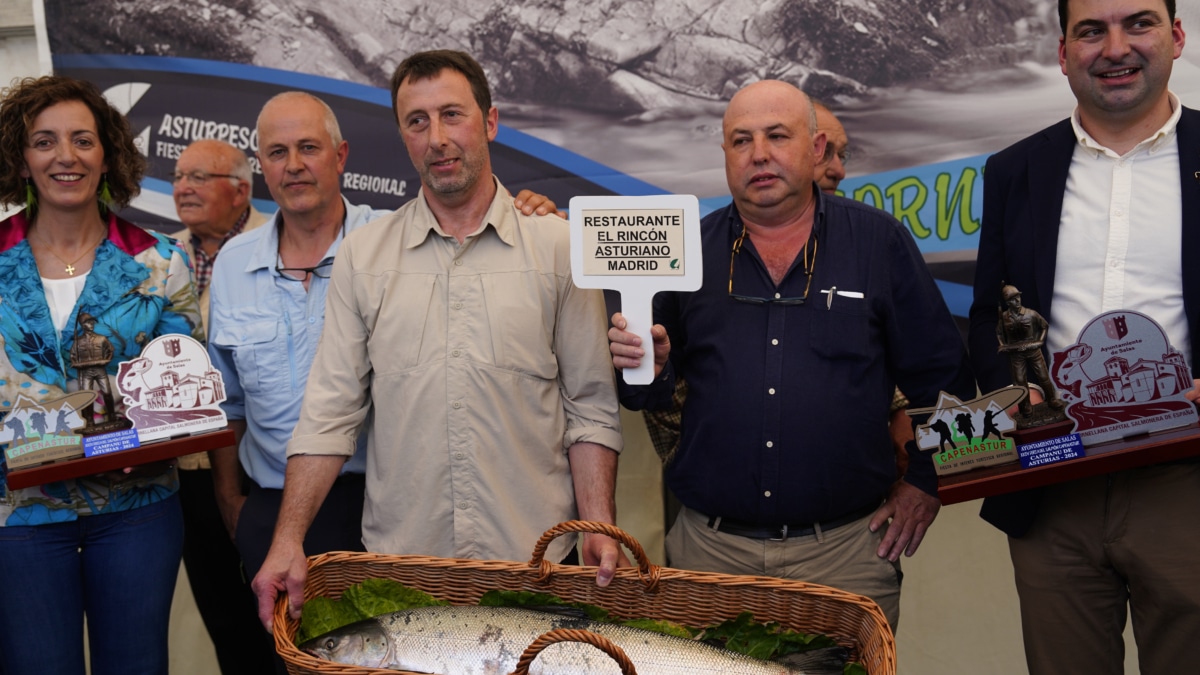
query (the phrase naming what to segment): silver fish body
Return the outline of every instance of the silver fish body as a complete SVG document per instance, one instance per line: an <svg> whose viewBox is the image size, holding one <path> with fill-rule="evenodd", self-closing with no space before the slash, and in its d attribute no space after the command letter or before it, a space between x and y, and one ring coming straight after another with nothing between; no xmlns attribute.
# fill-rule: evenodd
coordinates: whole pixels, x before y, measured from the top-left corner
<svg viewBox="0 0 1200 675"><path fill-rule="evenodd" d="M448 675L506 675L513 671L521 654L537 637L553 629L566 628L588 630L604 636L622 648L640 675L694 675L708 673L724 675L804 675L803 671L779 663L764 661L699 642L624 626L517 608L472 606L451 607L441 606L401 611L352 624L302 644L300 648L316 657L344 664ZM542 651L530 669L531 675L619 675L620 669L614 660L598 649L588 644L565 642L551 645Z"/></svg>

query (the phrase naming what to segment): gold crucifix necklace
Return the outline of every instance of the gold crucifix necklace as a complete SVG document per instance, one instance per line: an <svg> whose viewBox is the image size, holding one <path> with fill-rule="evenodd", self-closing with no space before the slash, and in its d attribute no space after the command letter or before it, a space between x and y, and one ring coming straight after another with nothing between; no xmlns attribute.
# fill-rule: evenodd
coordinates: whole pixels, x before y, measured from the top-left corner
<svg viewBox="0 0 1200 675"><path fill-rule="evenodd" d="M84 249L84 252L73 260L68 261L53 250L53 248L38 232L38 238L47 251L65 265L64 271L72 278L75 274L76 268L74 264L90 253L94 252L97 246L103 241L106 236L106 232L102 233L101 237L90 247Z"/></svg>

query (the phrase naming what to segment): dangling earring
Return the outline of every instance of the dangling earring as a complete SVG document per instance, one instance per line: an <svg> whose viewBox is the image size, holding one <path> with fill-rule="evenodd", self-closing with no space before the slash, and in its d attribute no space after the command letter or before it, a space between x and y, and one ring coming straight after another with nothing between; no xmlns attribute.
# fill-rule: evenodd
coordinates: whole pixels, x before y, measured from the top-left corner
<svg viewBox="0 0 1200 675"><path fill-rule="evenodd" d="M26 178L25 192L26 210L26 218L32 218L37 208L37 198L30 179Z"/></svg>
<svg viewBox="0 0 1200 675"><path fill-rule="evenodd" d="M99 194L99 200L102 214L106 215L110 208L113 201L113 199L107 179L107 173L103 174Z"/></svg>

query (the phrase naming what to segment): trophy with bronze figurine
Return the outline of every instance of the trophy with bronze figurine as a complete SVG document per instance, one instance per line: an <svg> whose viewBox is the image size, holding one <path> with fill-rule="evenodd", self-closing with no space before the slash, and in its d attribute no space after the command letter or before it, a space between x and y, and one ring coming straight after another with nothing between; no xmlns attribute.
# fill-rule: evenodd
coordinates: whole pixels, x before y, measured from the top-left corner
<svg viewBox="0 0 1200 675"><path fill-rule="evenodd" d="M138 357L114 363L125 350L126 341L116 332L109 332L101 318L81 309L77 317L68 358L79 390L57 399L40 401L19 395L8 410L0 410L0 443L8 444L5 453L9 472L4 479L11 489L127 467L148 466L186 453L211 449L200 441L192 444L187 437L226 428L226 420L220 405L225 397L220 372L214 369L202 344L186 334L165 334L148 341L143 332L131 338L140 347ZM179 440L142 449L143 442ZM118 375L110 377L110 366Z"/></svg>
<svg viewBox="0 0 1200 675"><path fill-rule="evenodd" d="M996 331L999 352L1008 356L1013 385L1028 390L1030 375L1042 392L1045 401L1032 405L1027 395L1018 403L1018 414L1015 419L1018 430L1067 420L1064 411L1065 405L1050 376L1043 351L1048 324L1039 313L1022 305L1020 289L1006 283L1001 290L1002 301Z"/></svg>
<svg viewBox="0 0 1200 675"><path fill-rule="evenodd" d="M102 401L103 409L98 422L94 402L81 410L85 425L80 434L85 436L111 432L130 428L134 425L117 411L107 368L115 356L114 347L107 337L95 331L97 320L89 313L81 311L77 318L74 341L69 353L71 366L77 370L77 380L80 391L94 390Z"/></svg>

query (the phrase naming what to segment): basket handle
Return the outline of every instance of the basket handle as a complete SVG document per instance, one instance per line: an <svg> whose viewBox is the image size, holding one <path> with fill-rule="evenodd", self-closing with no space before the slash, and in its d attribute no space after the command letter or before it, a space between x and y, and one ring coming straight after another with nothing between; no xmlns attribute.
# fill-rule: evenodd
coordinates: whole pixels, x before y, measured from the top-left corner
<svg viewBox="0 0 1200 675"><path fill-rule="evenodd" d="M571 520L560 523L546 531L535 544L529 566L539 568L538 582L546 580L550 576L553 565L544 559L547 548L552 540L565 533L588 533L604 535L617 540L631 551L638 565L638 575L650 592L657 588L662 568L649 562L648 558L642 546L633 537L623 530L613 525L592 521Z"/></svg>
<svg viewBox="0 0 1200 675"><path fill-rule="evenodd" d="M632 663L622 649L607 638L589 631L574 629L555 629L543 634L527 647L520 657L514 671L509 675L528 675L530 667L542 650L553 644L561 642L579 642L591 645L603 651L611 657L619 666L623 675L636 675L636 671Z"/></svg>

